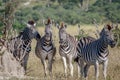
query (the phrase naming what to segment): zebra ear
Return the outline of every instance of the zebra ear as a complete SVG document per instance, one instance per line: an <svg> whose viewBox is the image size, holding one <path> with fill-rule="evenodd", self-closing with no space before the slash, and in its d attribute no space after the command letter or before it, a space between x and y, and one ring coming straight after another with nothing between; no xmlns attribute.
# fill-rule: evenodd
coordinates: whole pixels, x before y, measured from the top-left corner
<svg viewBox="0 0 120 80"><path fill-rule="evenodd" d="M56 26L59 30L60 28L59 24L56 24Z"/></svg>
<svg viewBox="0 0 120 80"><path fill-rule="evenodd" d="M30 29L31 25L27 23L27 27L29 27Z"/></svg>
<svg viewBox="0 0 120 80"><path fill-rule="evenodd" d="M66 29L67 27L66 23L65 25L64 25Z"/></svg>
<svg viewBox="0 0 120 80"><path fill-rule="evenodd" d="M62 21L61 26L62 27L64 27L64 23Z"/></svg>
<svg viewBox="0 0 120 80"><path fill-rule="evenodd" d="M33 26L36 26L36 24L35 22Z"/></svg>
<svg viewBox="0 0 120 80"><path fill-rule="evenodd" d="M105 31L106 30L110 30L109 31L113 28L108 24L104 26Z"/></svg>
<svg viewBox="0 0 120 80"><path fill-rule="evenodd" d="M29 27L35 27L36 25L36 23L32 20L30 20L30 22L29 20L27 24L26 22L27 27L31 28Z"/></svg>
<svg viewBox="0 0 120 80"><path fill-rule="evenodd" d="M112 28L108 23L106 26L109 31L112 29Z"/></svg>
<svg viewBox="0 0 120 80"><path fill-rule="evenodd" d="M67 28L67 25L63 23L61 23L61 27Z"/></svg>
<svg viewBox="0 0 120 80"><path fill-rule="evenodd" d="M50 24L51 22L50 18L48 18L47 24Z"/></svg>

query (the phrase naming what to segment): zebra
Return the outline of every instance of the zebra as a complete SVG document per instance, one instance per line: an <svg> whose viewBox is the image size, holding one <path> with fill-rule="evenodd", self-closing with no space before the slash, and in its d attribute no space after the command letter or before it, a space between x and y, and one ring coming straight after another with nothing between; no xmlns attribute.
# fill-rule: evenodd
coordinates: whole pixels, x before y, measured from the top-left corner
<svg viewBox="0 0 120 80"><path fill-rule="evenodd" d="M33 20L29 20L27 24L27 25L22 32L20 32L18 36L11 39L9 43L11 44L9 46L15 47L10 50L12 52L14 57L16 57L16 60L18 58L19 60L22 56L23 58L21 61L21 65L24 67L25 73L27 69L27 63L30 51L31 51L31 43L33 38L37 39L36 38L38 37L36 36L40 34L38 32L35 28L36 24ZM14 41L14 45L13 43ZM20 53L19 51L20 49ZM21 47L18 47L19 46Z"/></svg>
<svg viewBox="0 0 120 80"><path fill-rule="evenodd" d="M70 74L73 78L73 64L72 63L73 59L75 59L77 55L77 49L76 51L77 43L77 42L74 37L67 33L66 31L67 25L64 25L62 22L60 26L57 26L59 30L59 53L62 58L64 64L64 68L65 76L67 76L67 64L69 64Z"/></svg>
<svg viewBox="0 0 120 80"><path fill-rule="evenodd" d="M80 48L83 47L88 44L96 40L97 39L90 36L86 36L84 37L80 37L82 38L78 39L79 43L78 41L79 45L79 48L78 47L77 45L77 50L79 54L80 52L80 50L78 49ZM79 59L78 55L74 60L74 61L78 63Z"/></svg>
<svg viewBox="0 0 120 80"><path fill-rule="evenodd" d="M98 80L99 73L99 69L97 68L99 68L99 64L102 64L103 66L103 73L105 80L106 80L107 72L108 56L109 52L108 47L109 44L112 48L115 46L116 42L114 41L114 37L112 33L112 26L111 26L107 24L107 26L106 24L100 33L100 38L91 42L90 43L83 46L82 48L81 44L82 46L81 40L82 42L81 38L78 43L78 47L77 48L79 61L78 62L80 68L81 66L81 74L83 75L80 75L85 77L85 79L87 79L88 71L89 67L92 65L94 65L95 71L95 76L96 80ZM86 63L85 65L83 64Z"/></svg>
<svg viewBox="0 0 120 80"><path fill-rule="evenodd" d="M51 21L49 18L46 25L45 23L45 33L43 37L39 39L37 39L37 44L36 45L35 52L37 57L40 58L44 68L44 73L46 77L48 73L47 74L47 69L48 67L50 77L52 74L52 66L54 58L53 60L54 56L55 58L56 51L56 47L54 45L52 38L52 26ZM48 65L47 67L46 60L48 60Z"/></svg>

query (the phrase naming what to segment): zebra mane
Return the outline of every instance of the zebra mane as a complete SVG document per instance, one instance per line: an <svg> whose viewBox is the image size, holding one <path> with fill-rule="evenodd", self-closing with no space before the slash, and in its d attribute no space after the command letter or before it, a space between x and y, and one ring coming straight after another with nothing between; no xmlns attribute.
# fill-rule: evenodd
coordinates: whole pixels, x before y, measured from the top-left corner
<svg viewBox="0 0 120 80"><path fill-rule="evenodd" d="M48 25L52 23L50 18L48 18L47 23L44 24L47 25Z"/></svg>
<svg viewBox="0 0 120 80"><path fill-rule="evenodd" d="M65 28L67 28L67 25L62 22L60 26L60 29Z"/></svg>
<svg viewBox="0 0 120 80"><path fill-rule="evenodd" d="M64 28L64 24L63 21L60 25L60 29Z"/></svg>
<svg viewBox="0 0 120 80"><path fill-rule="evenodd" d="M36 23L32 20L30 20L29 22L28 20L28 24L33 25Z"/></svg>
<svg viewBox="0 0 120 80"><path fill-rule="evenodd" d="M31 21L28 21L27 26L28 27L36 26L36 24L33 20L29 20Z"/></svg>

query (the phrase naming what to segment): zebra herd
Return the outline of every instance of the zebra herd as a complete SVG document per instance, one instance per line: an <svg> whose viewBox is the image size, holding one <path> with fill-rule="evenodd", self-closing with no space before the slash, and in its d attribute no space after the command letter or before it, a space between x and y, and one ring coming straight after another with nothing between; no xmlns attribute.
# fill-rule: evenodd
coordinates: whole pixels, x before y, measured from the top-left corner
<svg viewBox="0 0 120 80"><path fill-rule="evenodd" d="M64 65L64 70L66 77L67 75L67 68L68 66L70 70L70 74L73 78L73 66L72 61L74 60L78 65L78 71L79 75L81 72L81 78L83 77L87 80L88 70L91 65L94 65L95 71L96 80L98 80L99 72L99 64L102 64L103 66L103 72L105 80L106 80L106 75L107 77L106 71L107 73L108 56L109 52L108 47L109 44L112 48L115 46L116 42L114 41L114 37L112 33L112 28L114 28L110 25L105 25L100 34L100 38L99 39L95 39L95 38L89 36L81 38L82 39L77 40L72 36L66 32L67 25L65 25L64 23L60 23L62 24L57 26L57 27L59 30L59 53L63 61ZM50 77L52 74L52 66L53 62L56 52L56 48L53 42L52 35L52 23L50 19L49 18L46 25L45 23L45 33L43 37L41 37L41 36L35 28L35 22L31 21L28 22L27 26L28 27L24 29L17 38L23 37L22 38L22 39L26 45L27 44L30 43L28 47L24 45L21 46L27 47L27 51L25 56L22 62L23 62L22 65L23 65L25 70L26 70L27 64L28 59L30 51L31 51L31 41L34 37L35 38L37 42L36 46L35 51L36 56L40 59L42 63L44 68L44 73L46 77L47 75L47 69L49 72ZM14 56L19 56L18 54L14 54ZM48 67L46 61L46 60L48 60Z"/></svg>

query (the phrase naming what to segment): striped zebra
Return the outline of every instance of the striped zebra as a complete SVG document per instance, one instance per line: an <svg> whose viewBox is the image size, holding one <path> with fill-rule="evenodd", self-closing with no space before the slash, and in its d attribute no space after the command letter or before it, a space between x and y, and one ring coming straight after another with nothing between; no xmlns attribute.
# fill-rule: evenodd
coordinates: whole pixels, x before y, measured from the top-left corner
<svg viewBox="0 0 120 80"><path fill-rule="evenodd" d="M17 61L19 58L19 61L21 57L22 58L20 62L21 62L21 64L24 68L25 72L27 68L27 63L30 51L31 51L31 42L33 41L31 41L34 37L36 40L37 35L39 35L39 34L36 30L35 28L36 24L34 21L30 20L29 22L28 20L27 27L21 32L20 33L17 37L16 37L10 40L10 45L8 45L13 47L15 48L11 48L11 52L13 53L14 57L16 57ZM14 41L14 45L13 43Z"/></svg>
<svg viewBox="0 0 120 80"><path fill-rule="evenodd" d="M51 77L52 73L52 69L53 59L56 53L56 49L53 43L52 36L52 27L51 29L52 26L51 21L49 18L45 27L45 34L41 39L37 39L37 44L36 45L35 52L37 57L40 58L44 68L44 73L46 77L48 73L47 72L47 68L49 70L49 74ZM47 67L46 60L48 60L48 65Z"/></svg>
<svg viewBox="0 0 120 80"><path fill-rule="evenodd" d="M90 43L96 40L96 39L90 36L85 36L87 37L82 37L78 40L79 42L78 41L79 45L79 48L78 47L77 45L77 51L79 51L78 53L80 53L80 50L78 49L80 48L85 46ZM74 59L76 63L77 61L77 64L79 60L79 56L81 55L78 56Z"/></svg>
<svg viewBox="0 0 120 80"><path fill-rule="evenodd" d="M73 59L75 59L77 55L77 49L76 51L77 43L77 42L74 37L69 34L66 32L66 28L67 26L62 23L60 26L57 26L59 30L59 45L60 43L59 48L59 53L62 58L64 65L64 69L66 77L67 75L67 64L70 66L68 66L70 70L70 75L73 76L73 64L72 63Z"/></svg>
<svg viewBox="0 0 120 80"><path fill-rule="evenodd" d="M106 80L107 73L106 75L108 60L108 53L109 55L108 45L111 45L109 46L114 47L116 43L114 40L114 38L112 32L112 26L108 25L105 25L100 34L100 38L91 42L92 43L87 44L82 47L81 44L82 46L81 40L79 40L78 45L78 49L77 47L78 53L79 62L78 60L79 67L81 67L81 72L82 76L83 76L87 79L88 70L91 65L94 65L95 71L96 80L98 80L99 72L99 64L102 64L103 66L103 73L105 80ZM84 62L86 63L84 67Z"/></svg>

